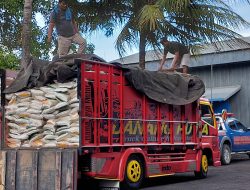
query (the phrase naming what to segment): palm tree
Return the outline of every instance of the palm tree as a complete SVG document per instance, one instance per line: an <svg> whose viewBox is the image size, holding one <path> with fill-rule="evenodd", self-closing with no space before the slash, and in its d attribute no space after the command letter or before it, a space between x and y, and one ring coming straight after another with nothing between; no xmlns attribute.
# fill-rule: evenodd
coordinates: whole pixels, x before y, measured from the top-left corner
<svg viewBox="0 0 250 190"><path fill-rule="evenodd" d="M89 30L103 29L106 30L107 36L111 34L114 28L118 26L123 26L116 42L116 47L121 57L126 52L126 48L130 47L134 45L139 46L139 63L141 68L145 69L145 53L146 47L152 47L155 49L159 49L157 41L160 37L165 36L191 46L196 44L209 42L210 43L230 39L234 39L238 41L240 35L233 31L238 28L249 26L249 23L237 14L222 0L139 0L108 0L92 1L90 0L83 3L77 3L83 7L77 9L82 11L82 19L81 23L85 22ZM232 0L232 2L245 2L249 3L249 0Z"/></svg>
<svg viewBox="0 0 250 190"><path fill-rule="evenodd" d="M30 57L31 59L30 52L30 45L31 31L31 27L32 9L32 4L33 0L25 0L24 3L23 20L22 40L22 57L21 64L24 69L27 68L27 67L30 62Z"/></svg>

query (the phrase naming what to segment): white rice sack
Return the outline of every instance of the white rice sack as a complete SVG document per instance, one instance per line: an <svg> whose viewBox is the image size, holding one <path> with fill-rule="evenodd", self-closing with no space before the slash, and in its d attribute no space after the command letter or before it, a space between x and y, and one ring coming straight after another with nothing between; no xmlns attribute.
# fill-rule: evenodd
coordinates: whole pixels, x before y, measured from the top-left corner
<svg viewBox="0 0 250 190"><path fill-rule="evenodd" d="M69 129L70 133L74 135L79 135L79 127L73 127Z"/></svg>
<svg viewBox="0 0 250 190"><path fill-rule="evenodd" d="M68 88L64 88L61 87L57 88L54 90L55 92L66 93L68 92Z"/></svg>
<svg viewBox="0 0 250 190"><path fill-rule="evenodd" d="M51 119L55 119L56 117L56 115L52 114L42 114L43 118L47 120Z"/></svg>
<svg viewBox="0 0 250 190"><path fill-rule="evenodd" d="M68 141L70 143L79 143L79 137L71 137L73 138L69 138Z"/></svg>
<svg viewBox="0 0 250 190"><path fill-rule="evenodd" d="M17 120L17 118L11 115L6 115L5 118L10 121L15 121L16 118Z"/></svg>
<svg viewBox="0 0 250 190"><path fill-rule="evenodd" d="M78 113L71 115L70 120L71 124L72 123L79 121L79 117Z"/></svg>
<svg viewBox="0 0 250 190"><path fill-rule="evenodd" d="M42 110L42 106L43 106L41 102L33 102L30 104L30 108L33 109L38 110Z"/></svg>
<svg viewBox="0 0 250 190"><path fill-rule="evenodd" d="M10 137L15 139L24 140L28 139L28 135L27 134L17 135L16 135L9 133L9 135Z"/></svg>
<svg viewBox="0 0 250 190"><path fill-rule="evenodd" d="M57 142L56 145L57 147L62 148L67 148L69 145L70 144L66 141L59 141L61 142Z"/></svg>
<svg viewBox="0 0 250 190"><path fill-rule="evenodd" d="M49 87L45 86L41 87L40 86L40 90L41 90L46 94L52 92L54 92L54 88Z"/></svg>
<svg viewBox="0 0 250 190"><path fill-rule="evenodd" d="M29 120L28 119L18 118L16 120L15 118L15 123L18 124L29 124Z"/></svg>
<svg viewBox="0 0 250 190"><path fill-rule="evenodd" d="M12 93L13 94L6 94L5 97L8 101L12 99L13 95L14 96L16 95Z"/></svg>
<svg viewBox="0 0 250 190"><path fill-rule="evenodd" d="M72 114L72 115L77 113L78 115L79 110L79 106L77 107L73 107L75 108L71 109L70 114Z"/></svg>
<svg viewBox="0 0 250 190"><path fill-rule="evenodd" d="M33 99L30 97L26 97L28 98L24 98L20 101L23 102L29 102Z"/></svg>
<svg viewBox="0 0 250 190"><path fill-rule="evenodd" d="M45 94L45 96L46 98L51 99L55 99L56 101L57 98L55 93L49 92L51 93Z"/></svg>
<svg viewBox="0 0 250 190"><path fill-rule="evenodd" d="M21 108L17 108L15 114L18 115L22 113L27 111L28 108L26 107L19 107Z"/></svg>
<svg viewBox="0 0 250 190"><path fill-rule="evenodd" d="M74 128L76 128L74 127L79 128L79 123L75 122L76 123L72 123L71 122L70 127Z"/></svg>
<svg viewBox="0 0 250 190"><path fill-rule="evenodd" d="M66 102L61 102L54 106L54 107L56 110L66 108L64 107L68 106L68 103Z"/></svg>
<svg viewBox="0 0 250 190"><path fill-rule="evenodd" d="M31 114L30 113L29 118L37 120L43 120L43 115L38 114L40 115L36 114Z"/></svg>
<svg viewBox="0 0 250 190"><path fill-rule="evenodd" d="M33 119L30 118L29 121L29 125L33 127L39 127L43 126L44 123L43 120Z"/></svg>
<svg viewBox="0 0 250 190"><path fill-rule="evenodd" d="M37 139L39 140L30 141L30 143L29 143L31 147L38 147L43 146L43 141L42 143L41 139Z"/></svg>
<svg viewBox="0 0 250 190"><path fill-rule="evenodd" d="M50 124L47 124L43 126L44 131L45 130L48 130L54 133L55 133L55 129L54 125Z"/></svg>
<svg viewBox="0 0 250 190"><path fill-rule="evenodd" d="M76 81L70 81L72 82L62 83L58 83L58 87L61 88L65 88L70 89L75 87L76 83Z"/></svg>
<svg viewBox="0 0 250 190"><path fill-rule="evenodd" d="M53 84L48 84L48 88L49 87L54 89L59 87L58 84L59 83L51 83Z"/></svg>
<svg viewBox="0 0 250 190"><path fill-rule="evenodd" d="M53 107L51 107L51 108L43 110L42 114L50 114L54 112L55 112L55 108Z"/></svg>
<svg viewBox="0 0 250 190"><path fill-rule="evenodd" d="M21 112L23 113L19 113L18 117L21 118L29 118L31 114L27 112Z"/></svg>
<svg viewBox="0 0 250 190"><path fill-rule="evenodd" d="M57 140L55 139L59 136L53 135L47 135L42 138L45 140Z"/></svg>
<svg viewBox="0 0 250 190"><path fill-rule="evenodd" d="M6 138L7 142L12 143L21 143L21 140L12 138Z"/></svg>
<svg viewBox="0 0 250 190"><path fill-rule="evenodd" d="M43 109L48 109L58 104L59 102L57 100L53 100L47 99L43 101L42 100Z"/></svg>
<svg viewBox="0 0 250 190"><path fill-rule="evenodd" d="M69 92L70 99L78 98L77 97L77 90L75 89L71 90Z"/></svg>
<svg viewBox="0 0 250 190"><path fill-rule="evenodd" d="M54 133L53 132L49 130L46 130L42 133L45 135L54 135Z"/></svg>
<svg viewBox="0 0 250 190"><path fill-rule="evenodd" d="M58 132L69 129L71 128L68 126L59 126L56 131L57 132Z"/></svg>
<svg viewBox="0 0 250 190"><path fill-rule="evenodd" d="M64 129L56 132L55 134L59 136L66 133L69 134L70 134L70 129L68 128L66 129Z"/></svg>
<svg viewBox="0 0 250 190"><path fill-rule="evenodd" d="M79 99L76 97L72 98L69 102L69 104L78 103L79 103Z"/></svg>
<svg viewBox="0 0 250 190"><path fill-rule="evenodd" d="M69 143L69 147L78 147L79 145L79 143Z"/></svg>
<svg viewBox="0 0 250 190"><path fill-rule="evenodd" d="M57 137L56 139L57 141L61 141L66 140L69 136L70 138L70 134L68 133L64 133L66 134L63 134Z"/></svg>
<svg viewBox="0 0 250 190"><path fill-rule="evenodd" d="M20 127L18 130L18 133L21 134L28 132L27 131L27 129L25 128Z"/></svg>
<svg viewBox="0 0 250 190"><path fill-rule="evenodd" d="M69 128L70 124L70 121L68 120L61 120L56 122L56 126L68 126Z"/></svg>
<svg viewBox="0 0 250 190"><path fill-rule="evenodd" d="M38 129L34 129L36 130L32 130L28 132L27 131L27 135L29 135L29 136L39 132L41 131Z"/></svg>
<svg viewBox="0 0 250 190"><path fill-rule="evenodd" d="M65 94L59 93L55 93L56 97L60 100L64 102L67 102L69 100L69 96Z"/></svg>
<svg viewBox="0 0 250 190"><path fill-rule="evenodd" d="M78 107L79 109L79 103L72 103L74 104L70 104L69 107L73 109L74 108Z"/></svg>
<svg viewBox="0 0 250 190"><path fill-rule="evenodd" d="M13 105L9 105L5 106L6 111L12 112L10 111L14 111L19 107L15 104L11 104Z"/></svg>
<svg viewBox="0 0 250 190"><path fill-rule="evenodd" d="M17 97L16 96L12 96L12 97L8 103L8 105L12 105L17 103Z"/></svg>
<svg viewBox="0 0 250 190"><path fill-rule="evenodd" d="M10 127L9 132L12 134L16 134L17 135L22 134L28 131L27 130L27 129L20 128L16 129L11 129Z"/></svg>
<svg viewBox="0 0 250 190"><path fill-rule="evenodd" d="M8 126L13 129L17 129L17 130L21 127L15 123L9 123L11 122L7 123Z"/></svg>
<svg viewBox="0 0 250 190"><path fill-rule="evenodd" d="M24 107L28 108L30 106L30 102L24 102L26 101L22 102L24 101L17 103L17 106L20 107Z"/></svg>
<svg viewBox="0 0 250 190"><path fill-rule="evenodd" d="M31 147L29 143L28 142L21 145L21 147L23 147L27 148Z"/></svg>
<svg viewBox="0 0 250 190"><path fill-rule="evenodd" d="M32 114L39 114L43 111L41 110L36 109L30 108L32 109L29 109L25 112Z"/></svg>
<svg viewBox="0 0 250 190"><path fill-rule="evenodd" d="M14 129L9 129L9 133L15 135L19 135L19 134L18 130Z"/></svg>
<svg viewBox="0 0 250 190"><path fill-rule="evenodd" d="M65 117L69 115L70 115L70 110L66 110L62 112L59 112L57 115L56 113L56 118Z"/></svg>
<svg viewBox="0 0 250 190"><path fill-rule="evenodd" d="M49 119L46 124L47 125L51 125L55 126L56 125L56 121L52 119Z"/></svg>
<svg viewBox="0 0 250 190"><path fill-rule="evenodd" d="M45 101L47 98L43 96L34 96L34 99L40 101Z"/></svg>
<svg viewBox="0 0 250 190"><path fill-rule="evenodd" d="M38 96L43 96L45 93L41 90L36 89L32 89L30 90L33 97Z"/></svg>
<svg viewBox="0 0 250 190"><path fill-rule="evenodd" d="M43 134L36 134L38 135L34 135L30 140L30 143L32 143L32 142L37 140L43 138Z"/></svg>
<svg viewBox="0 0 250 190"><path fill-rule="evenodd" d="M54 142L50 142L43 145L43 147L56 147L56 141L52 141Z"/></svg>
<svg viewBox="0 0 250 190"><path fill-rule="evenodd" d="M21 91L23 92L18 92L14 94L19 98L26 98L31 96L31 92L29 91Z"/></svg>
<svg viewBox="0 0 250 190"><path fill-rule="evenodd" d="M7 146L10 148L16 148L21 146L21 142L19 143L11 143L7 142Z"/></svg>

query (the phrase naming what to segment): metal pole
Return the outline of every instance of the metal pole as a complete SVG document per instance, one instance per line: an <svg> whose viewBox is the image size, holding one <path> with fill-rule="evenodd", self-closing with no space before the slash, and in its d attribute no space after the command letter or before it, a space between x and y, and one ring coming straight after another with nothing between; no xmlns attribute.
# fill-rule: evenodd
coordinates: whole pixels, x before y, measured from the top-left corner
<svg viewBox="0 0 250 190"><path fill-rule="evenodd" d="M211 63L211 86L210 84L211 88L211 102L212 104L213 93L213 89L212 91L213 87L213 63Z"/></svg>

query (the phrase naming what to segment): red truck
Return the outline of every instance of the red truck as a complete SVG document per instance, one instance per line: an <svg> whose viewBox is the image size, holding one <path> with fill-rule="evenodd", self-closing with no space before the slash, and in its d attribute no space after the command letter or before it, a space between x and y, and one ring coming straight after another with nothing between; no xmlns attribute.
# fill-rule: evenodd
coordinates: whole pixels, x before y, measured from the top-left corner
<svg viewBox="0 0 250 190"><path fill-rule="evenodd" d="M80 139L78 148L74 150L67 165L70 171L69 180L72 184L75 184L77 176L85 176L96 179L102 180L101 187L119 187L120 182L123 189L138 189L146 178L171 175L184 172L194 172L195 176L202 178L206 177L209 165L220 166L220 155L218 143L218 134L214 114L210 103L204 99L197 100L189 104L183 105L173 105L160 103L150 99L142 93L135 90L126 79L123 70L116 66L109 64L93 61L79 59L74 61L78 66L77 90L80 103L79 115L80 121ZM28 149L24 151L35 151L42 159L41 152L47 149L41 148L33 150ZM47 183L49 189L63 189L62 181L60 186L56 186L53 182L53 187L49 187L50 183ZM36 170L31 172L39 173L42 164L37 163ZM63 180L63 169L65 165L61 164L61 177L56 179ZM37 174L37 184L42 184L38 180L46 181ZM64 149L55 148L48 151L64 151ZM207 130L209 135L202 136L203 130ZM70 189L77 189L76 185L70 185ZM202 115L206 115L206 120L202 120ZM5 151L4 139L2 147ZM207 116L209 112L210 120L208 121ZM15 181L21 181L24 177ZM8 163L6 167L11 167ZM43 188L47 185L43 183ZM6 127L2 124L2 128ZM59 159L63 159L62 155ZM34 166L34 159L32 163Z"/></svg>

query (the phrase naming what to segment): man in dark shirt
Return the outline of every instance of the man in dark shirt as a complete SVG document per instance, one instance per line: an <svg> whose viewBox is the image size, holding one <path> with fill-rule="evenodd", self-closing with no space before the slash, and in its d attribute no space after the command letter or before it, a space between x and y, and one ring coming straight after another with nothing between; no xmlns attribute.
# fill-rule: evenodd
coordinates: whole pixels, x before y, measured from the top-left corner
<svg viewBox="0 0 250 190"><path fill-rule="evenodd" d="M164 52L163 57L160 63L160 67L159 70L166 71L174 71L178 68L181 67L183 71L183 73L187 74L188 72L188 67L190 59L190 53L188 47L187 47L182 44L178 42L171 42L166 39L168 38L162 38L160 42L164 47ZM166 60L167 54L169 52L172 54L174 54L174 56L171 67L168 69L163 69L163 66Z"/></svg>
<svg viewBox="0 0 250 190"><path fill-rule="evenodd" d="M73 16L72 12L68 6L67 1L69 0L59 0L58 6L55 7L51 13L50 18L50 22L48 32L48 40L49 44L51 42L51 38L54 26L56 26L56 30L58 35L58 51L59 57L63 56L68 54L72 42L77 44L79 45L78 52L79 53L83 53L84 50L86 46L86 40L79 34L78 29L78 28L74 19Z"/></svg>

